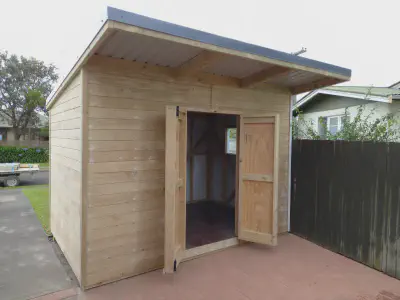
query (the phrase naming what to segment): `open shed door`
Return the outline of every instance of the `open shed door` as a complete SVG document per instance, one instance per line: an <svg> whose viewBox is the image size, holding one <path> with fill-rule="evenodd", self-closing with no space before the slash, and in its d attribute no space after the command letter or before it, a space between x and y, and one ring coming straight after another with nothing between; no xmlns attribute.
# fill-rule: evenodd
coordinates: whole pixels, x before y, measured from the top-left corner
<svg viewBox="0 0 400 300"><path fill-rule="evenodd" d="M277 219L278 173L279 115L270 115L268 116L241 116L240 133L240 140L239 193L239 214L238 235L239 239L262 244L273 245L277 245L278 224Z"/></svg>
<svg viewBox="0 0 400 300"><path fill-rule="evenodd" d="M176 106L166 106L166 133L165 156L165 238L164 261L164 273L171 273L175 271L181 260L183 252L185 248L186 200L186 162L187 116L186 111L180 109Z"/></svg>

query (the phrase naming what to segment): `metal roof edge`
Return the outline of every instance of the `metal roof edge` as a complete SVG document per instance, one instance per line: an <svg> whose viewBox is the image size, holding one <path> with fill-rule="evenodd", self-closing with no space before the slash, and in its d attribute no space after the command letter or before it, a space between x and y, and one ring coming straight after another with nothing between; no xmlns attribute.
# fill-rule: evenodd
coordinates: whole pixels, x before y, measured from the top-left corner
<svg viewBox="0 0 400 300"><path fill-rule="evenodd" d="M198 30L156 19L111 7L107 7L107 13L108 19L114 21L142 28L175 36L209 44L229 49L251 54L267 57L271 59L282 61L329 72L351 78L351 70L349 69L326 63L290 54L280 51L248 43Z"/></svg>

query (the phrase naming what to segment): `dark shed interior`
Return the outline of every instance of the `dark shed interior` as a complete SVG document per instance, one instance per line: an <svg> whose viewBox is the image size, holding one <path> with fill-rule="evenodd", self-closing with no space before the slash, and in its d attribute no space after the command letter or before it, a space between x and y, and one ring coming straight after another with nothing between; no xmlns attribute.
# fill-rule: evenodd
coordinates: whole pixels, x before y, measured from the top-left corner
<svg viewBox="0 0 400 300"><path fill-rule="evenodd" d="M186 244L187 249L216 242L234 237L236 233L235 201L236 197L236 155L227 153L231 149L227 145L227 129L237 129L237 115L212 114L206 113L188 112L187 177Z"/></svg>

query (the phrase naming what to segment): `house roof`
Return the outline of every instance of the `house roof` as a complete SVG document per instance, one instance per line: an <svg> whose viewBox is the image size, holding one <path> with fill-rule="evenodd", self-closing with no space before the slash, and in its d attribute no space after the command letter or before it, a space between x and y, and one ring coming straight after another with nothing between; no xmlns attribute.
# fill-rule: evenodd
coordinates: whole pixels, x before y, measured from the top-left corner
<svg viewBox="0 0 400 300"><path fill-rule="evenodd" d="M386 87L379 87L359 86L333 86L324 88L333 91L339 91L353 93L365 95L370 95L386 97L393 95L400 95L400 90L392 88Z"/></svg>
<svg viewBox="0 0 400 300"><path fill-rule="evenodd" d="M49 98L48 109L68 83L92 55L99 55L151 64L176 70L183 67L197 67L196 72L200 72L229 79L240 87L245 87L254 83L266 82L289 89L293 95L313 89L349 80L351 75L351 70L322 62L255 45L197 30L132 13L114 8L108 7L108 18L98 33L59 87Z"/></svg>
<svg viewBox="0 0 400 300"><path fill-rule="evenodd" d="M389 86L389 88L396 88L396 89L400 88L400 81L398 81Z"/></svg>
<svg viewBox="0 0 400 300"><path fill-rule="evenodd" d="M392 102L392 99L400 99L400 90L398 89L383 87L359 86L333 86L320 89L318 89L311 92L306 95L301 99L293 106L293 110L298 109L305 105L306 103L310 103L317 95L323 94L330 95L347 97L356 99L390 103Z"/></svg>

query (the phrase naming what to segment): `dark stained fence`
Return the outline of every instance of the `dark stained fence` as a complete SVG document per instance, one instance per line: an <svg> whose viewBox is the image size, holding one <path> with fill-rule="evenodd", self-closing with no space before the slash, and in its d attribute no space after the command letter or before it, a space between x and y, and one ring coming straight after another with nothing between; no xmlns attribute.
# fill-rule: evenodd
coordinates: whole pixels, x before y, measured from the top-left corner
<svg viewBox="0 0 400 300"><path fill-rule="evenodd" d="M292 143L292 184L291 207L291 232L336 252L400 279L400 144L396 143L351 142L337 141L319 141L297 140Z"/></svg>

